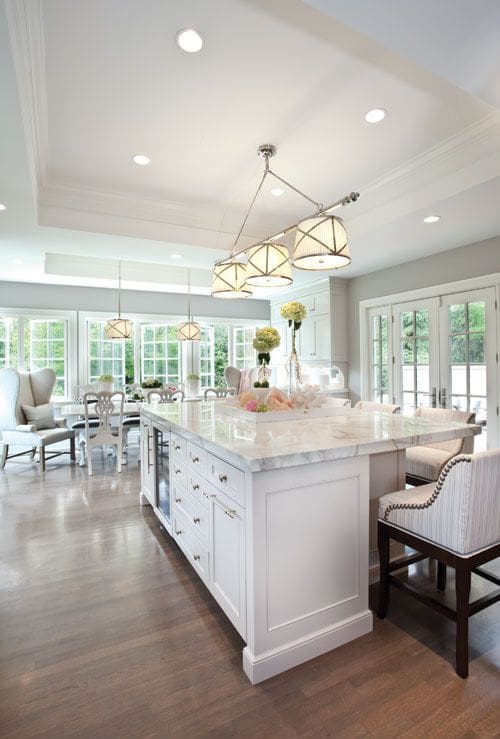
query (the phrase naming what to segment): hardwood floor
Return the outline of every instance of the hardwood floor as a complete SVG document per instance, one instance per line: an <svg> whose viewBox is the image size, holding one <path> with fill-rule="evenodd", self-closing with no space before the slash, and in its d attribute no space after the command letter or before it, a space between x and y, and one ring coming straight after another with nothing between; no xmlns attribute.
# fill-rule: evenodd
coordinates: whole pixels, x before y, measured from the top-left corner
<svg viewBox="0 0 500 739"><path fill-rule="evenodd" d="M170 538L163 534L150 508L138 506L139 472L135 455L119 476L112 460L95 454L95 477L63 458L49 462L44 476L36 465L9 464L0 476L0 737L23 737L243 737L487 737L500 736L500 603L470 620L470 677L466 682L457 677L453 668L454 624L396 591L391 593L391 606L386 621L376 619L373 633L253 688L241 670L241 640ZM427 574L415 565L413 578Z"/></svg>

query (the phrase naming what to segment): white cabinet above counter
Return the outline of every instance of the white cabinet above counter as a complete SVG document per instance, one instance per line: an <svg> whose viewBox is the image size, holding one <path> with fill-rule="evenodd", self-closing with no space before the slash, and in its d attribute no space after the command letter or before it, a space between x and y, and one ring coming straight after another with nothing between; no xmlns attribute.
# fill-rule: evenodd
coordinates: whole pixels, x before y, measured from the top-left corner
<svg viewBox="0 0 500 739"><path fill-rule="evenodd" d="M324 365L340 365L345 374L347 358L347 328L346 281L335 278L326 278L302 287L280 292L271 298L271 325L279 330L282 340L282 344L273 355L280 362L285 361L290 352L288 323L281 318L280 309L283 304L292 300L301 302L307 308L307 316L297 334L299 355L302 361Z"/></svg>

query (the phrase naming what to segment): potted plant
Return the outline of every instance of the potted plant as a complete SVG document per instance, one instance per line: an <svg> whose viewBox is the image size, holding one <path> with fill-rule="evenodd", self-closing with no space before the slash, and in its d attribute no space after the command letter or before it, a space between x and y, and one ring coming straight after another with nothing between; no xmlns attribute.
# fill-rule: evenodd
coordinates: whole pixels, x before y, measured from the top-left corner
<svg viewBox="0 0 500 739"><path fill-rule="evenodd" d="M112 392L114 388L114 379L112 375L108 374L102 374L99 378L100 390L104 392Z"/></svg>
<svg viewBox="0 0 500 739"><path fill-rule="evenodd" d="M186 389L186 394L191 397L195 397L200 395L200 378L198 374L194 373L189 373L187 376L185 385Z"/></svg>
<svg viewBox="0 0 500 739"><path fill-rule="evenodd" d="M297 353L296 344L296 333L300 328L304 319L307 315L307 311L305 307L302 303L295 301L291 301L281 306L280 313L283 318L287 320L289 328L291 328L291 353L288 361L289 389L290 394L295 391L301 386L303 381L302 374L302 370Z"/></svg>
<svg viewBox="0 0 500 739"><path fill-rule="evenodd" d="M158 389L162 387L162 385L161 381L155 378L147 378L141 383L141 387L144 389L149 390L154 389Z"/></svg>

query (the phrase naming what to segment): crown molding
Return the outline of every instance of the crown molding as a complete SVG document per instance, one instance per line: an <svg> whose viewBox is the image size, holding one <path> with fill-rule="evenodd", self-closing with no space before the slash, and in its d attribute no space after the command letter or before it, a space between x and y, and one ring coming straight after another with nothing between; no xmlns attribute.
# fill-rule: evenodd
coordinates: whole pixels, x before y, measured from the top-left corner
<svg viewBox="0 0 500 739"><path fill-rule="evenodd" d="M16 75L21 113L26 142L30 175L36 204L40 190L47 178L48 134L44 44L42 4L40 0L5 0L6 14Z"/></svg>

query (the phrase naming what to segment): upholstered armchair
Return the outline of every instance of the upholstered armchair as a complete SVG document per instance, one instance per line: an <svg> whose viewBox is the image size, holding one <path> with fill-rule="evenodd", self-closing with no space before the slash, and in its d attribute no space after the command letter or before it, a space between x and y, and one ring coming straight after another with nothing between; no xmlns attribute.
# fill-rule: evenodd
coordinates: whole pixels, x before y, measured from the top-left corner
<svg viewBox="0 0 500 739"><path fill-rule="evenodd" d="M0 469L4 469L7 459L30 453L32 460L38 449L41 468L44 472L46 460L68 452L61 451L52 452L50 457L46 457L46 446L66 440L70 440L70 449L71 459L75 460L75 432L67 428L65 419L54 419L50 398L56 379L54 371L48 368L29 373L22 373L10 368L0 370L0 441L2 445L2 451L0 455ZM14 453L9 454L9 449L14 449Z"/></svg>

